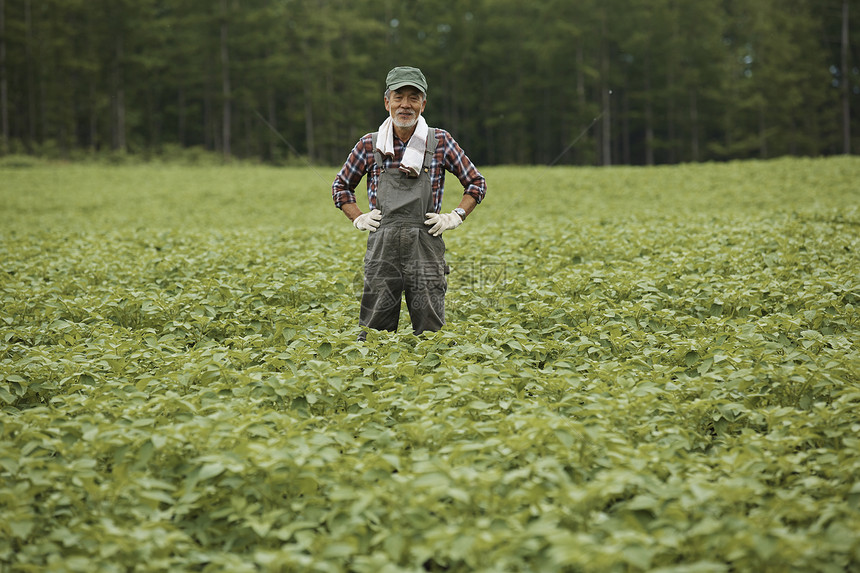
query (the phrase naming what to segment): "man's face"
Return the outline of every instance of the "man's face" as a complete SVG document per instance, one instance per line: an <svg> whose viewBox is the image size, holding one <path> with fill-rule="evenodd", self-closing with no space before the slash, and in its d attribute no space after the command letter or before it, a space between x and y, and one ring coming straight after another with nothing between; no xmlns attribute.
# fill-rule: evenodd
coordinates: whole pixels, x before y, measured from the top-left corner
<svg viewBox="0 0 860 573"><path fill-rule="evenodd" d="M418 89L412 86L406 86L397 90L390 92L389 98L385 100L385 107L389 112L395 125L401 128L411 128L417 123L419 115L423 112L426 104L426 100L422 92Z"/></svg>

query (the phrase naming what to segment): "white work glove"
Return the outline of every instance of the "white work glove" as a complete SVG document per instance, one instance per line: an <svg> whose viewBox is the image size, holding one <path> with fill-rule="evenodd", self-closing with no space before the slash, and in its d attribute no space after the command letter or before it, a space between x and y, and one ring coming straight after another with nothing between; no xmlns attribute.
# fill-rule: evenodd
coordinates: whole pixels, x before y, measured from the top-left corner
<svg viewBox="0 0 860 573"><path fill-rule="evenodd" d="M360 215L353 220L353 224L356 229L363 231L375 232L380 225L380 221L382 217L381 211L378 209L373 209L372 211Z"/></svg>
<svg viewBox="0 0 860 573"><path fill-rule="evenodd" d="M427 219L424 224L427 225L432 225L429 231L433 236L439 236L445 231L458 227L463 221L457 213L453 212L449 213L444 213L440 214L436 213L426 213Z"/></svg>

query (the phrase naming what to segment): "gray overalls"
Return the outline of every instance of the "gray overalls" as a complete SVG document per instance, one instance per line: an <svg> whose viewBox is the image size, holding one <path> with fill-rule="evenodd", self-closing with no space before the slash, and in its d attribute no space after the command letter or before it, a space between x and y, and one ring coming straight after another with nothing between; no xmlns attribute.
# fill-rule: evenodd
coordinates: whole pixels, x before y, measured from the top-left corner
<svg viewBox="0 0 860 573"><path fill-rule="evenodd" d="M377 192L377 207L382 213L380 227L369 235L364 263L364 284L359 321L361 326L381 330L395 331L398 327L402 294L405 290L407 306L415 335L425 331L438 331L444 324L444 298L447 288L445 254L445 246L441 236L435 237L428 232L429 227L424 224L426 214L434 211L431 182L429 172L437 141L434 128L429 128L423 166L418 176L413 178L396 168L384 169L382 154L376 149L377 133L372 136L375 161L380 170Z"/></svg>

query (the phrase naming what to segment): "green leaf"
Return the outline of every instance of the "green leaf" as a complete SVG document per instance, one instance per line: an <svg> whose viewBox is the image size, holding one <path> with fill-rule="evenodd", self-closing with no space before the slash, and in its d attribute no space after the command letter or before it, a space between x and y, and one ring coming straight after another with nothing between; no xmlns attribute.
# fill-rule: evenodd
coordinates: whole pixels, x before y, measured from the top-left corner
<svg viewBox="0 0 860 573"><path fill-rule="evenodd" d="M210 462L201 466L197 474L197 478L201 481L208 480L221 474L227 469L221 462Z"/></svg>
<svg viewBox="0 0 860 573"><path fill-rule="evenodd" d="M327 358L331 355L332 351L332 346L330 342L324 342L318 346L318 354L323 358Z"/></svg>
<svg viewBox="0 0 860 573"><path fill-rule="evenodd" d="M687 367L691 367L696 364L699 360L699 356L697 352L691 350L686 353L685 358L685 363Z"/></svg>
<svg viewBox="0 0 860 573"><path fill-rule="evenodd" d="M14 538L24 540L28 539L35 526L35 522L31 520L25 520L21 521L17 520L10 520L7 524Z"/></svg>

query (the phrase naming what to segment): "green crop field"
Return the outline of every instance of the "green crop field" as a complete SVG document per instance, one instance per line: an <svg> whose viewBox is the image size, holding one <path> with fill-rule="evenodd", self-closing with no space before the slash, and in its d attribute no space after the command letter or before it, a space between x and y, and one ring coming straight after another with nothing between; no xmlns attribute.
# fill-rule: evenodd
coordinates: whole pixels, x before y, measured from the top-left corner
<svg viewBox="0 0 860 573"><path fill-rule="evenodd" d="M590 572L841 572L860 569L860 157L843 157L644 168L487 168L488 197L463 226L445 234L450 267L446 329L415 337L404 314L399 333L371 333L366 343L355 342L365 237L330 202L331 169L241 166L5 164L0 173L0 571L265 571L386 573L427 571ZM455 207L459 193L449 177L445 209Z"/></svg>

